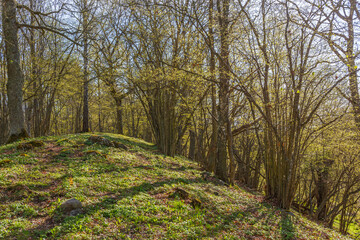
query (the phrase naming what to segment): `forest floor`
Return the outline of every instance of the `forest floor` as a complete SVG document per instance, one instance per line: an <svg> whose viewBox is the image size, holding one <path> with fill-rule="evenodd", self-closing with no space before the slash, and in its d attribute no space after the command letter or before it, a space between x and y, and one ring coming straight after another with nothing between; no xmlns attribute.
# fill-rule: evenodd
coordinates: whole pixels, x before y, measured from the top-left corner
<svg viewBox="0 0 360 240"><path fill-rule="evenodd" d="M332 230L325 228L295 212L286 212L265 201L262 195L251 193L242 188L226 186L214 177L202 171L197 164L182 157L167 157L159 153L155 146L141 140L114 134L98 134L108 139L127 145L127 150L92 143L87 139L93 134L78 134L64 136L37 138L44 146L32 147L20 146L16 143L0 147L0 239L350 239ZM75 197L84 205L79 215L72 216L61 211L59 207L64 201Z"/></svg>

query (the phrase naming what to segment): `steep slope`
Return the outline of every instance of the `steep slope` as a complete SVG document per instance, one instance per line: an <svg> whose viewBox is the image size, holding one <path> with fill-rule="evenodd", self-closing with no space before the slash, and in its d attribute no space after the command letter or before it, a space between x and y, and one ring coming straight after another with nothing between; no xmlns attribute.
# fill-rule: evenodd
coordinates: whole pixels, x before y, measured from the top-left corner
<svg viewBox="0 0 360 240"><path fill-rule="evenodd" d="M0 147L0 239L7 239L226 239L348 239L333 231L322 227L296 213L285 212L264 201L262 196L249 193L242 189L234 187L228 187L212 176L201 171L195 163L181 157L171 158L160 154L153 145L140 140L112 134L97 134L103 137L92 137L89 142L90 133L55 137L40 138L30 142L16 143ZM58 208L64 201L75 197L82 202L83 208L75 214L69 214Z"/></svg>

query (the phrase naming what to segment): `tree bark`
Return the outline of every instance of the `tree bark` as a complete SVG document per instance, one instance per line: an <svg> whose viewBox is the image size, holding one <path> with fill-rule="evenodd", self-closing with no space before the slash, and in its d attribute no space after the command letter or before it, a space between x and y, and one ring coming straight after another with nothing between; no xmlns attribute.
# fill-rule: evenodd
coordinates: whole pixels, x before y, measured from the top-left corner
<svg viewBox="0 0 360 240"><path fill-rule="evenodd" d="M116 124L116 129L118 134L123 134L123 121L122 104L122 97L114 97L116 104L116 117L117 115Z"/></svg>
<svg viewBox="0 0 360 240"><path fill-rule="evenodd" d="M38 71L38 67L35 61L36 60L36 56L35 35L35 30L31 28L29 29L30 33L30 47L31 69L31 80L33 83L33 91L34 95L33 104L33 125L33 136L36 137L40 136L40 124L41 120L40 119L39 104L37 88L38 88L37 83L37 79L36 79ZM35 2L37 2L33 0L30 0L30 8L35 11L36 6ZM35 18L33 14L31 14L31 25L34 26L36 21L35 22Z"/></svg>
<svg viewBox="0 0 360 240"><path fill-rule="evenodd" d="M188 158L194 160L195 158L196 141L196 133L192 130L190 130L190 142L189 149Z"/></svg>
<svg viewBox="0 0 360 240"><path fill-rule="evenodd" d="M22 71L20 67L20 62L18 42L18 38L17 34L18 26L16 20L16 4L15 0L2 0L2 7L3 33L4 36L6 52L7 69L8 79L7 86L8 106L9 110L10 130L10 135L8 142L13 142L23 138L30 137L25 127L24 118L24 114L22 106L23 98L23 94L22 90L24 82L24 79Z"/></svg>
<svg viewBox="0 0 360 240"><path fill-rule="evenodd" d="M83 105L83 125L82 132L89 132L89 114L88 93L89 84L88 69L88 15L87 0L84 0L83 19L82 26L83 24L83 34L84 36L83 41L84 47L83 51L84 69L84 74Z"/></svg>
<svg viewBox="0 0 360 240"><path fill-rule="evenodd" d="M222 180L228 182L227 145L227 129L229 110L229 85L230 77L228 73L229 59L229 34L228 30L229 24L229 0L218 0L217 3L219 12L220 38L221 43L220 50L221 60L219 66L220 73L219 78L219 103L218 126L218 140L217 145L218 151L216 169L216 175Z"/></svg>
<svg viewBox="0 0 360 240"><path fill-rule="evenodd" d="M217 149L218 129L217 114L216 91L216 87L215 83L210 83L212 84L211 89L212 116L211 117L212 127L212 131L211 140L208 152L207 158L207 162L206 166L207 170L211 172L215 172L215 165L217 161L216 156L217 158ZM215 66L216 68L215 59L215 54L213 26L214 25L213 12L214 5L213 0L210 0L209 5L209 38L210 44L210 63L209 61L210 68L211 80L214 82L215 80Z"/></svg>

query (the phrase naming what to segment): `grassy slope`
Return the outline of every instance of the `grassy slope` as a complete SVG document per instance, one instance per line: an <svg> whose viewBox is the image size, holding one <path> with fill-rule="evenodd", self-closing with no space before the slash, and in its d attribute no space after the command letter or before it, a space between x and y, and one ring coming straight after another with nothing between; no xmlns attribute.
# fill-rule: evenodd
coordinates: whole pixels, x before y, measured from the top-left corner
<svg viewBox="0 0 360 240"><path fill-rule="evenodd" d="M196 164L180 157L172 158L159 154L154 146L140 140L112 134L103 134L107 138L124 143L129 147L129 151L95 145L85 145L88 134L41 138L46 145L26 152L16 150L16 144L0 146L0 239L186 239L347 239L339 234L307 220L297 213L289 214L263 201L262 196L249 193L241 189L225 187L217 184L217 179L206 181L201 177L201 173ZM83 213L77 216L66 216L56 209L64 200L75 197L84 203ZM177 186L191 194L191 198L200 199L202 208L192 207L189 199L173 198L169 196ZM87 150L97 150L99 153L92 153Z"/></svg>

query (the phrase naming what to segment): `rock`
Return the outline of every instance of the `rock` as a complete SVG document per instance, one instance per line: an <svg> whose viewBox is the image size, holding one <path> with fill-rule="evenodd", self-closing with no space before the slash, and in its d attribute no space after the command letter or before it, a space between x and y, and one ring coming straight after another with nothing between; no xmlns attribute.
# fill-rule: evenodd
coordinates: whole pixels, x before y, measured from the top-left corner
<svg viewBox="0 0 360 240"><path fill-rule="evenodd" d="M103 138L99 136L95 135L93 135L89 137L88 140L89 141L93 143L100 143L101 142Z"/></svg>
<svg viewBox="0 0 360 240"><path fill-rule="evenodd" d="M101 156L102 154L102 153L96 150L88 150L84 152L85 154L90 155L97 155Z"/></svg>
<svg viewBox="0 0 360 240"><path fill-rule="evenodd" d="M66 213L68 213L73 214L77 212L75 211L81 211L82 205L82 203L78 200L74 198L69 200L68 200L64 202L60 205L60 209Z"/></svg>
<svg viewBox="0 0 360 240"><path fill-rule="evenodd" d="M119 143L115 141L112 142L115 148L120 148L126 150L128 150L128 147L125 145L121 143Z"/></svg>
<svg viewBox="0 0 360 240"><path fill-rule="evenodd" d="M283 215L287 217L291 217L289 218L293 217L296 217L295 214L290 211L285 210L281 210Z"/></svg>
<svg viewBox="0 0 360 240"><path fill-rule="evenodd" d="M101 141L101 145L109 147L114 147L114 144L109 140L104 138L102 142Z"/></svg>
<svg viewBox="0 0 360 240"><path fill-rule="evenodd" d="M96 150L88 150L84 152L86 155L100 156L106 158L107 158L107 155L100 152Z"/></svg>
<svg viewBox="0 0 360 240"><path fill-rule="evenodd" d="M181 199L185 200L189 198L190 196L190 194L186 191L183 189L179 188L175 188L173 192L174 193L172 193L168 196L172 198L179 197Z"/></svg>
<svg viewBox="0 0 360 240"><path fill-rule="evenodd" d="M201 173L202 178L207 181L211 180L212 176L210 175L212 174L206 171L205 171Z"/></svg>
<svg viewBox="0 0 360 240"><path fill-rule="evenodd" d="M71 213L68 215L72 216L76 216L80 214L81 212L81 210L79 209L75 209L69 212Z"/></svg>
<svg viewBox="0 0 360 240"><path fill-rule="evenodd" d="M27 143L30 144L35 147L40 147L44 146L44 142L39 140L34 140Z"/></svg>
<svg viewBox="0 0 360 240"><path fill-rule="evenodd" d="M109 147L114 147L114 144L109 140L100 136L94 135L93 135L89 137L88 140L89 141L93 143L97 143L97 144Z"/></svg>
<svg viewBox="0 0 360 240"><path fill-rule="evenodd" d="M44 146L44 142L38 140L34 140L32 141L18 144L17 149L18 150L28 150L32 149L36 147L40 147Z"/></svg>
<svg viewBox="0 0 360 240"><path fill-rule="evenodd" d="M194 209L199 208L201 208L202 203L201 202L199 199L194 198L193 200L192 198L191 205Z"/></svg>
<svg viewBox="0 0 360 240"><path fill-rule="evenodd" d="M128 147L125 145L121 143L115 141L111 141L103 137L95 135L93 135L89 137L87 141L88 142L91 144L95 144L95 143L103 146L119 148L126 150L128 150Z"/></svg>
<svg viewBox="0 0 360 240"><path fill-rule="evenodd" d="M201 173L202 178L206 181L213 182L217 185L226 186L230 187L229 186L229 184L220 179L219 179L214 175L211 173L205 171Z"/></svg>
<svg viewBox="0 0 360 240"><path fill-rule="evenodd" d="M221 179L217 179L216 183L219 185L225 186L229 187L230 185L222 180Z"/></svg>
<svg viewBox="0 0 360 240"><path fill-rule="evenodd" d="M16 147L18 151L19 150L29 150L35 148L33 146L27 143L21 143Z"/></svg>

